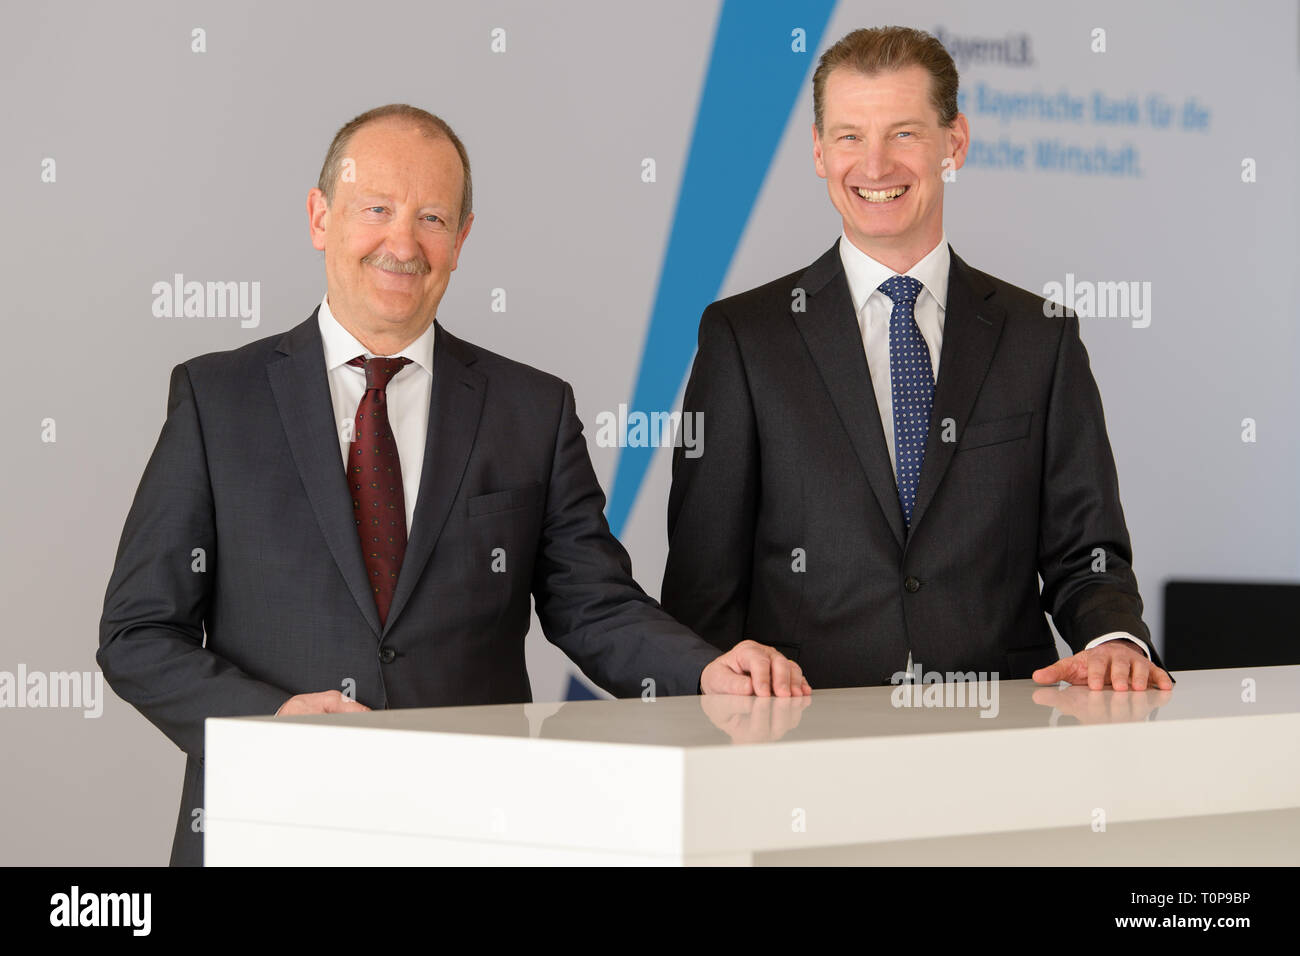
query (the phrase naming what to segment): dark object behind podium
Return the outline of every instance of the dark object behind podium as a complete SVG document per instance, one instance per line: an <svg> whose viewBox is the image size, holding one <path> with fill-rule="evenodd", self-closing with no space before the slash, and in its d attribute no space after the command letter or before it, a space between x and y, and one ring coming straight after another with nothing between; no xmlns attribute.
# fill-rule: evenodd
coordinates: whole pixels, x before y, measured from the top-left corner
<svg viewBox="0 0 1300 956"><path fill-rule="evenodd" d="M1163 658L1171 670L1300 664L1300 584L1211 581L1168 581L1165 586Z"/></svg>

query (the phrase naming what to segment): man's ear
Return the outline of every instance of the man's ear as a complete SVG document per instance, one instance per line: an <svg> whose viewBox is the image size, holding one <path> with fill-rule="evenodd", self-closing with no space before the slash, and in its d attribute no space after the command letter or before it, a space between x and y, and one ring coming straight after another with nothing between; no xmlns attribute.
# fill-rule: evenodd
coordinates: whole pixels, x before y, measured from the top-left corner
<svg viewBox="0 0 1300 956"><path fill-rule="evenodd" d="M312 243L315 249L324 251L325 247L325 239L328 222L328 203L324 194L319 188L312 188L309 192L307 200L307 210L309 218L309 232Z"/></svg>
<svg viewBox="0 0 1300 956"><path fill-rule="evenodd" d="M470 231L474 219L474 215L472 212L467 218L466 222L456 239L451 268L452 272L457 268L460 251Z"/></svg>
<svg viewBox="0 0 1300 956"><path fill-rule="evenodd" d="M816 172L819 177L825 179L827 175L825 167L822 145L819 133L815 121L812 126L814 163Z"/></svg>
<svg viewBox="0 0 1300 956"><path fill-rule="evenodd" d="M954 169L960 169L964 164L970 143L970 134L968 121L964 114L958 113L954 120L953 124L947 131L950 150Z"/></svg>

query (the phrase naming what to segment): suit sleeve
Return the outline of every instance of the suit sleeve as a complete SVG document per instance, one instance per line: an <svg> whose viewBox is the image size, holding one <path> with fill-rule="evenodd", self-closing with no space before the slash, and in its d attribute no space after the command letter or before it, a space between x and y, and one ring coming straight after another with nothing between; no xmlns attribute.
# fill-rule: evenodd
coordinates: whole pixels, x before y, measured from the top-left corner
<svg viewBox="0 0 1300 956"><path fill-rule="evenodd" d="M1069 314L1064 322L1046 418L1039 544L1039 571L1043 579L1042 602L1066 642L1077 653L1095 638L1114 631L1130 632L1152 648L1152 659L1160 666L1149 631L1141 618L1143 605L1131 564L1131 545L1121 506L1116 469L1107 434L1101 400L1080 335L1078 317Z"/></svg>
<svg viewBox="0 0 1300 956"><path fill-rule="evenodd" d="M204 646L204 620L210 601L218 553L213 501L194 391L185 366L172 370L167 419L143 475L125 523L104 602L96 660L114 692L136 708L188 755L202 759L205 717L272 715L292 694L251 677ZM206 570L195 570L195 549L203 549Z"/></svg>
<svg viewBox="0 0 1300 956"><path fill-rule="evenodd" d="M637 585L631 575L631 558L611 532L604 515L605 499L592 467L571 387L564 386L533 586L537 613L547 638L563 650L593 682L619 697L638 697L650 686L656 695L669 696L699 693L702 669L719 655L715 649L669 615Z"/></svg>
<svg viewBox="0 0 1300 956"><path fill-rule="evenodd" d="M746 637L746 620L750 594L759 487L759 450L754 410L738 344L728 319L715 304L706 309L700 323L698 349L684 396L682 413L702 416L702 454L689 458L683 446L674 449L671 489L667 517L669 548L662 591L663 607L721 650L727 650Z"/></svg>

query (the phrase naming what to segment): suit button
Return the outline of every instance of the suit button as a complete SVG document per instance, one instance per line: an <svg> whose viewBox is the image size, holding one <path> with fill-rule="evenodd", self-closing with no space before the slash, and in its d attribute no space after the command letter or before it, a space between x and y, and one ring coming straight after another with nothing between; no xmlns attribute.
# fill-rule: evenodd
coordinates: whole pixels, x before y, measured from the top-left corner
<svg viewBox="0 0 1300 956"><path fill-rule="evenodd" d="M912 593L916 593L921 587L921 581L913 576L908 576L904 582L904 587L907 592Z"/></svg>
<svg viewBox="0 0 1300 956"><path fill-rule="evenodd" d="M392 649L386 647L381 650L379 656L382 663L389 664L395 660L396 656L396 652Z"/></svg>

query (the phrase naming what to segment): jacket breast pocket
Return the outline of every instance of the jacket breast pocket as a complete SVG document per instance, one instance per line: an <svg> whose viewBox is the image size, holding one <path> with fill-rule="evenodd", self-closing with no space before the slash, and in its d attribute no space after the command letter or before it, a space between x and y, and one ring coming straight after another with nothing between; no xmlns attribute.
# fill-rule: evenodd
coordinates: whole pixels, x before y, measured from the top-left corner
<svg viewBox="0 0 1300 956"><path fill-rule="evenodd" d="M471 517L537 505L541 501L542 484L538 482L518 488L474 496L467 499L467 513Z"/></svg>
<svg viewBox="0 0 1300 956"><path fill-rule="evenodd" d="M1032 412L1026 412L1017 415L975 423L970 423L965 427L956 450L960 452L1023 438L1029 434Z"/></svg>

